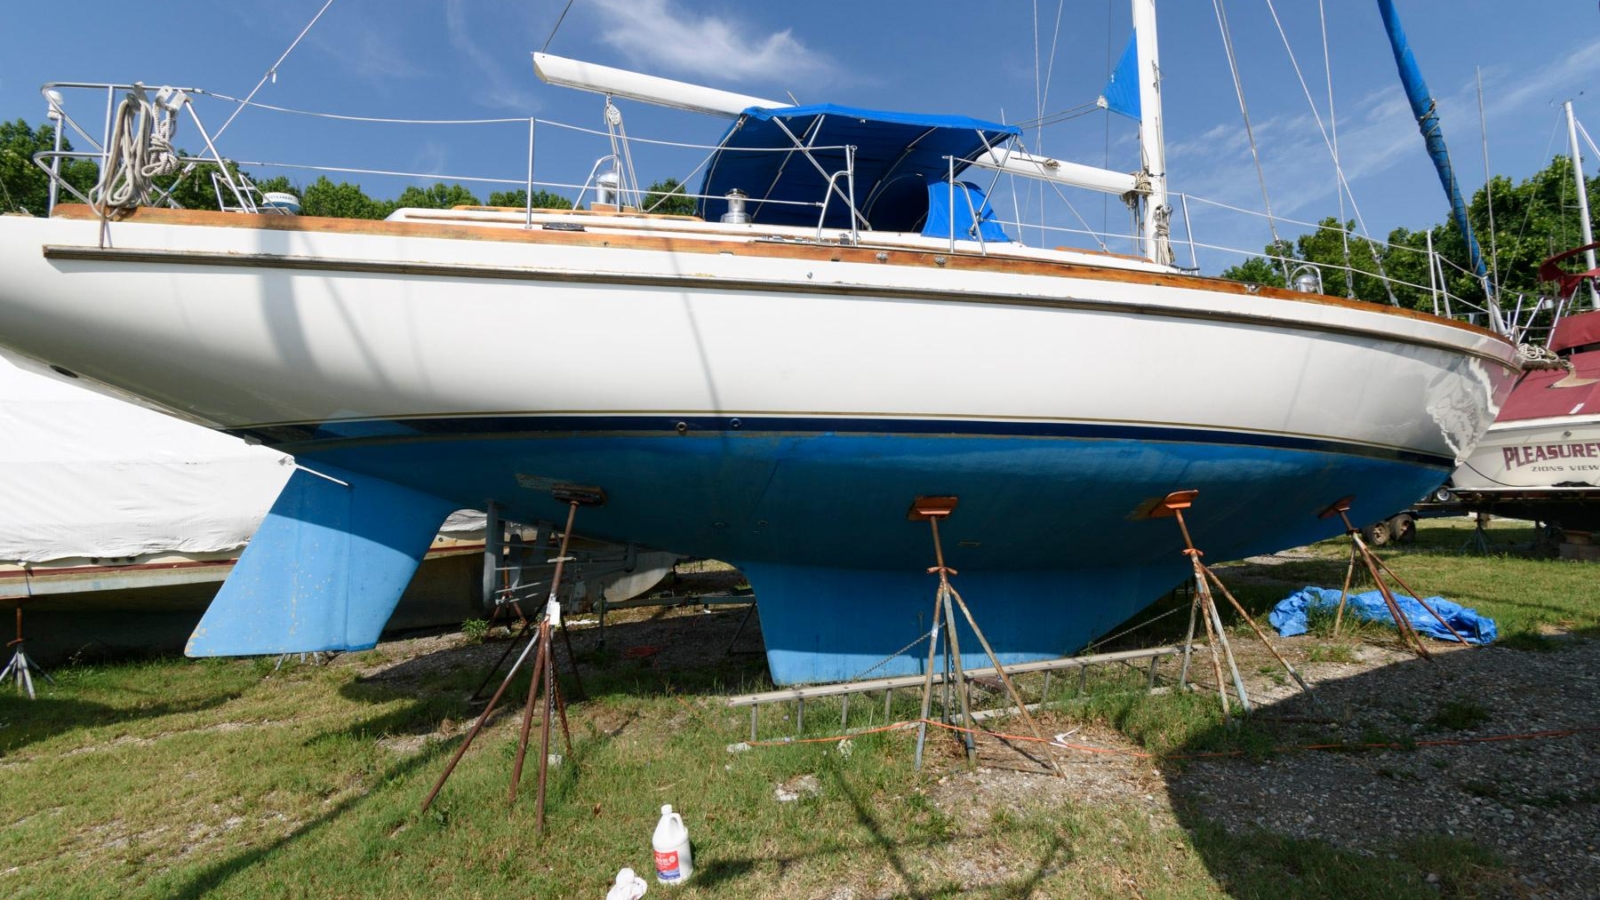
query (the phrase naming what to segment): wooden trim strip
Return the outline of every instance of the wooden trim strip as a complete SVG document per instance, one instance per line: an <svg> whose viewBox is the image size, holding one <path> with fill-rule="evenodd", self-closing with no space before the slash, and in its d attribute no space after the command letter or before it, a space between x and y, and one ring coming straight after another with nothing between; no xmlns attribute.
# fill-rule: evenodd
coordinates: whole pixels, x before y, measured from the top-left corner
<svg viewBox="0 0 1600 900"><path fill-rule="evenodd" d="M1488 329L1412 310L1192 275L1157 273L968 252L897 247L869 247L789 241L720 240L713 237L658 235L622 235L605 232L574 232L492 227L486 224L387 221L237 213L140 207L118 221L145 224L208 226L276 231L356 234L620 248L706 254L728 253L757 257L943 267L954 270L1065 277L1175 287L1359 310L1444 325L1511 344ZM100 221L100 215L93 208L81 204L58 204L53 213L53 218ZM888 253L886 261L876 258L879 252Z"/></svg>
<svg viewBox="0 0 1600 900"><path fill-rule="evenodd" d="M1379 329L1290 320L1195 307L1176 308L1157 305L1076 299L1053 299L995 294L979 294L968 291L732 279L690 275L639 275L445 263L396 262L324 257L163 250L104 248L89 246L45 245L42 252L47 259L63 261L114 262L397 275L689 288L722 291L749 291L838 296L860 296L1064 309L1233 323L1322 334L1353 335L1469 355L1516 372L1516 364L1486 352L1439 341L1410 337ZM1385 308L1362 304L1371 311L1389 311Z"/></svg>

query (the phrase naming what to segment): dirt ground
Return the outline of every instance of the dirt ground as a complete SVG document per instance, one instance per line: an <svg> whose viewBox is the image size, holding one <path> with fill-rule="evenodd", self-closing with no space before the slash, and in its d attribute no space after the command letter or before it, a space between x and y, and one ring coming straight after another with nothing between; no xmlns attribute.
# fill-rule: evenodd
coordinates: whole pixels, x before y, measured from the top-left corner
<svg viewBox="0 0 1600 900"><path fill-rule="evenodd" d="M1600 897L1600 659L1600 642L1587 636L1554 634L1554 650L1539 652L1498 647L1466 648L1434 643L1432 660L1421 660L1392 640L1354 644L1335 661L1312 661L1326 654L1326 641L1312 636L1271 640L1313 687L1316 700L1306 698L1263 645L1242 628L1231 640L1257 721L1271 723L1278 751L1256 758L1157 760L1141 754L1134 742L1109 726L1076 722L1063 713L1044 712L1038 722L1047 737L1058 734L1077 749L1052 749L1063 778L1049 775L1038 747L980 740L978 767L967 770L957 741L933 737L930 754L944 771L930 797L964 829L981 830L998 815L1065 800L1134 809L1157 825L1218 826L1236 834L1268 833L1321 840L1343 849L1379 856L1408 836L1441 834L1468 839L1498 854L1515 881L1513 895L1527 899ZM617 610L608 615L605 652L661 669L696 669L726 663L730 649L746 658L745 670L760 671L759 618L745 619L746 606L685 606ZM473 645L452 634L385 643L379 663L349 656L332 664L360 666L369 679L424 679L462 665L487 668L505 649L505 638ZM601 635L592 615L572 616L572 639L579 660L597 651ZM1203 651L1194 658L1195 690L1215 692L1208 658ZM1314 752L1292 748L1328 743L1394 745L1360 752ZM1169 661L1161 670L1168 688L1177 668Z"/></svg>

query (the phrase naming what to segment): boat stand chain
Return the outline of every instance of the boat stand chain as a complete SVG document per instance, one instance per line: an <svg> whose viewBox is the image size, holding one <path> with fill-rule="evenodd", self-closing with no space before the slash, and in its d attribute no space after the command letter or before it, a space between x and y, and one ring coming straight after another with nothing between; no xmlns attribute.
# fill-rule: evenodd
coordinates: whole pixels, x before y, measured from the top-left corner
<svg viewBox="0 0 1600 900"><path fill-rule="evenodd" d="M1309 685L1293 666L1274 646L1265 632L1210 567L1200 561L1204 553L1195 547L1182 511L1191 507L1199 491L1187 490L1170 493L1152 512L1151 517L1172 517L1176 519L1185 544L1184 554L1190 558L1196 585L1191 605L1190 623L1186 637L1184 662L1180 677L1180 687L1186 683L1196 618L1204 617L1208 637L1214 635L1226 658L1242 706L1247 713L1252 709L1216 605L1212 587L1220 591L1261 642L1314 704L1319 703ZM1214 644L1210 649L1220 697L1225 716L1231 714L1229 699L1223 684L1220 662L1217 658L1217 649Z"/></svg>
<svg viewBox="0 0 1600 900"><path fill-rule="evenodd" d="M23 633L23 605L20 599L16 607L16 637L6 645L15 648L12 658L0 673L0 683L10 676L15 680L16 688L19 693L25 690L30 699L36 699L33 673L37 674L53 685L53 678L40 666L29 658L25 650L25 639Z"/></svg>
<svg viewBox="0 0 1600 900"><path fill-rule="evenodd" d="M924 676L919 727L915 755L915 765L920 771L932 701L934 661L937 653L940 625L944 626L948 649L944 656L946 675L943 679L943 718L951 719L949 693L953 681L960 704L964 729L962 735L969 767L976 765L975 731L979 728L971 712L968 681L961 655L955 610L959 609L1035 739L1045 745L1050 767L1058 777L1064 775L1023 699L995 653L964 600L950 582L950 577L959 573L945 564L937 522L952 513L958 501L957 497L919 497L914 502L908 515L910 521L927 521L930 525L937 564L926 571L940 577L935 599L932 628L929 634L929 654Z"/></svg>
<svg viewBox="0 0 1600 900"><path fill-rule="evenodd" d="M559 717L569 761L573 751L564 702L556 675L552 632L560 623L559 589L565 565L570 559L567 553L577 510L580 506L604 504L605 493L597 488L562 486L552 491L556 499L566 502L569 508L552 579L544 616L540 618L535 638L527 644L423 802L422 810L427 810L491 715L531 651L536 651L508 795L509 802L514 804L530 737L534 709L542 696L536 813L536 833L543 833L548 776L550 732L553 718ZM571 659L570 637L567 648Z"/></svg>
<svg viewBox="0 0 1600 900"><path fill-rule="evenodd" d="M1431 660L1432 656L1408 619L1400 608L1390 587L1384 580L1384 574L1410 596L1430 614L1459 642L1467 644L1467 640L1418 593L1412 589L1369 548L1347 514L1354 495L1340 499L1321 513L1320 518L1340 517L1352 542L1351 559L1335 616L1334 635L1338 635L1356 561L1360 560L1375 584L1396 624L1402 643L1422 659Z"/></svg>

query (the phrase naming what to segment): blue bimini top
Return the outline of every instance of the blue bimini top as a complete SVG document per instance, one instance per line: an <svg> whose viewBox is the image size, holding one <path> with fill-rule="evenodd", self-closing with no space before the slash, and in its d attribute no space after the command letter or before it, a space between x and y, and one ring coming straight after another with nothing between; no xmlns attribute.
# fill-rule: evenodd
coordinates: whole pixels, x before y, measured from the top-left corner
<svg viewBox="0 0 1600 900"><path fill-rule="evenodd" d="M724 195L735 188L745 192L751 221L758 224L815 227L827 189L827 176L846 169L846 146L855 146L855 203L875 231L919 231L928 214L928 184L946 181L951 171L947 157L955 157L955 175L959 175L975 156L1022 133L1019 128L965 117L912 114L821 104L771 109L753 107L742 112L713 154L700 190L699 215L714 222L728 209ZM824 228L850 228L848 204L837 194L829 201ZM810 154L827 174L823 174L796 146L795 139L810 149ZM841 192L849 195L845 177L835 181Z"/></svg>

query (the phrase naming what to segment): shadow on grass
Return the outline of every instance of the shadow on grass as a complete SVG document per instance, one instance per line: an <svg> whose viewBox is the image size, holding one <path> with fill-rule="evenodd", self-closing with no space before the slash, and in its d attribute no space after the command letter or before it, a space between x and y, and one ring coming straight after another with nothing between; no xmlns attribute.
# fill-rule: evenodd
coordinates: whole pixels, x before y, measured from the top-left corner
<svg viewBox="0 0 1600 900"><path fill-rule="evenodd" d="M565 641L558 635L553 641L562 691L568 702L629 696L652 696L668 693L720 694L770 688L764 653L748 653L748 648L759 645L759 625L754 619L746 625L739 640L740 652L727 653L745 610L732 607L703 614L666 616L665 611L646 620L607 624L603 647L597 627L573 629L570 634L583 691L575 684ZM465 698L480 684L485 684L481 697L491 697L522 651L518 642L497 670L494 666L508 648L509 638L441 650L412 658L346 685L341 692L350 699L387 701L398 691L418 695L437 694ZM504 705L525 696L533 662L531 653L500 702ZM482 710L482 703L472 706L472 716Z"/></svg>
<svg viewBox="0 0 1600 900"><path fill-rule="evenodd" d="M1582 685L1553 675L1561 661L1505 646L1436 652L1431 661L1414 658L1315 686L1317 704L1301 694L1261 708L1243 725L1214 724L1196 731L1173 753L1177 756L1241 747L1266 735L1276 748L1344 743L1344 752L1255 752L1243 758L1177 761L1168 780L1173 808L1209 872L1234 898L1481 898L1518 895L1518 879L1526 875L1557 891L1579 889L1600 870L1571 849L1572 840L1557 833L1566 810L1600 795L1589 752L1579 745L1549 747L1550 742L1594 742L1586 734L1432 747L1428 742L1527 734L1592 726L1592 704L1583 704ZM1574 649L1600 638L1600 629L1585 629L1557 641ZM1516 831L1528 844L1505 846L1506 825L1513 815L1521 824Z"/></svg>
<svg viewBox="0 0 1600 900"><path fill-rule="evenodd" d="M298 841L312 836L321 829L373 798L373 793L359 793L346 798L288 833L266 844L237 854L207 867L201 871L185 878L166 895L173 900L192 900L209 895L231 879ZM396 780L434 762L447 750L453 750L455 741L432 743L413 756L388 767L379 775L378 783ZM368 722L351 728L351 732L367 730Z"/></svg>
<svg viewBox="0 0 1600 900"><path fill-rule="evenodd" d="M915 834L897 836L876 813L871 799L839 769L829 771L831 783L850 805L856 821L866 833L871 849L875 851L905 887L903 892L883 896L906 897L915 900L939 900L961 896L1030 897L1045 877L1072 859L1067 845L1059 835L1052 835L1040 859L1025 874L986 885L966 886L955 880L932 884L917 875L911 862L941 853L960 854L951 820L935 810L930 821L919 821L913 811L899 823ZM835 846L808 849L787 848L777 853L710 860L696 868L694 883L706 892L714 892L717 887L753 875L763 863L775 864L780 871L802 860L821 857L857 855L865 851L846 840ZM1018 830L1024 826L1012 824L1005 827Z"/></svg>
<svg viewBox="0 0 1600 900"><path fill-rule="evenodd" d="M43 695L31 701L24 695L13 696L0 686L0 741L0 758L30 745L79 728L103 728L114 725L195 712L218 707L237 698L244 692L240 689L232 689L187 701L154 703L132 707L114 706L92 701Z"/></svg>

